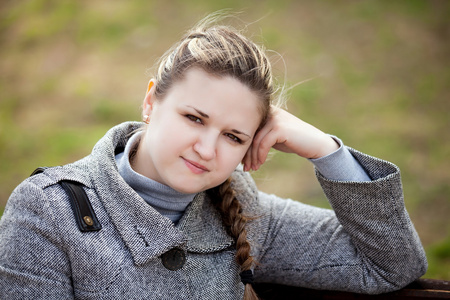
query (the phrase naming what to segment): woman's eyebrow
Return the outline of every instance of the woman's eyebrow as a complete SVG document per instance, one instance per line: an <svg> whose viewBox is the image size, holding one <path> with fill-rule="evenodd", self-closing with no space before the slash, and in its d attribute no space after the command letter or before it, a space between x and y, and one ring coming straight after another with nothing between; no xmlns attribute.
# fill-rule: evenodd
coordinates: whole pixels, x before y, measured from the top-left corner
<svg viewBox="0 0 450 300"><path fill-rule="evenodd" d="M200 115L205 118L209 118L209 115L203 112L192 106L188 105L186 106L189 107L193 109Z"/></svg>
<svg viewBox="0 0 450 300"><path fill-rule="evenodd" d="M249 137L250 139L251 137L251 136L238 130L234 129L230 130L234 133L244 135Z"/></svg>

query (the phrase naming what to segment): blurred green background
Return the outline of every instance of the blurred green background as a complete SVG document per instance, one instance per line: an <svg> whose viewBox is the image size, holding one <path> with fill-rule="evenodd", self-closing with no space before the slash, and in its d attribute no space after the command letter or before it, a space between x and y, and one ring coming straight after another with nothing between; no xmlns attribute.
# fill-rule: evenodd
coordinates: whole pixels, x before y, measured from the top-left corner
<svg viewBox="0 0 450 300"><path fill-rule="evenodd" d="M289 110L323 130L338 136L348 145L367 153L393 162L401 167L407 208L426 248L430 266L425 277L450 280L450 162L449 82L450 1L226 1L79 1L53 0L0 1L0 215L12 190L38 166L51 166L67 163L87 155L95 143L111 126L127 120L140 120L140 107L155 60L191 26L208 13L225 8L243 12L232 22L238 27L246 27L246 34L271 50L275 72L280 81L292 85L305 81L291 90ZM314 176L311 163L292 156L278 153L253 176L262 190L323 207L329 207Z"/></svg>

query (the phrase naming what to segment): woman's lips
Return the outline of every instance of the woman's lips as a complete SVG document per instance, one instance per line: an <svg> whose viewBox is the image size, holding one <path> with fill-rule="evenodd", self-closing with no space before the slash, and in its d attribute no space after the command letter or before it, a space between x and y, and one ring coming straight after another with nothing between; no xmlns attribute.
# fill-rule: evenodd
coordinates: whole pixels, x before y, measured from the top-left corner
<svg viewBox="0 0 450 300"><path fill-rule="evenodd" d="M202 165L192 161L185 158L183 158L184 161L187 167L195 174L201 174L205 172L209 172L209 169Z"/></svg>

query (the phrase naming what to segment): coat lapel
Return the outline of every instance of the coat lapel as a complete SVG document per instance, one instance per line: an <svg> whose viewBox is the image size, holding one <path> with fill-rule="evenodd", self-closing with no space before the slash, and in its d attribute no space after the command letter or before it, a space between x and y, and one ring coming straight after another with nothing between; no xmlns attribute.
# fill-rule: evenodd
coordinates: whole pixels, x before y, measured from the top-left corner
<svg viewBox="0 0 450 300"><path fill-rule="evenodd" d="M97 143L92 152L90 166L91 177L103 205L124 242L129 249L136 265L142 265L175 247L180 246L186 242L185 235L168 219L164 217L142 199L123 179L118 172L117 166L115 162L115 149L125 146L130 132L138 128L142 124L136 123L125 123L113 128Z"/></svg>
<svg viewBox="0 0 450 300"><path fill-rule="evenodd" d="M221 217L219 213L213 205L210 199L204 191L196 196L183 217L180 221L178 227L187 235L187 242L186 247L188 251L198 253L206 253L218 251L225 249L234 244L233 238L227 234L226 230L222 223Z"/></svg>
<svg viewBox="0 0 450 300"><path fill-rule="evenodd" d="M187 250L192 252L201 253L206 253L223 250L235 244L234 240L228 233L222 222L221 216L206 193L203 192L196 196L194 200L188 208L184 216L180 221L178 227L185 232L187 239ZM257 204L257 187L249 174L244 172L239 168L231 174L233 179L232 184L238 199L243 207L244 211L252 209L254 213ZM256 217L255 214L250 216Z"/></svg>

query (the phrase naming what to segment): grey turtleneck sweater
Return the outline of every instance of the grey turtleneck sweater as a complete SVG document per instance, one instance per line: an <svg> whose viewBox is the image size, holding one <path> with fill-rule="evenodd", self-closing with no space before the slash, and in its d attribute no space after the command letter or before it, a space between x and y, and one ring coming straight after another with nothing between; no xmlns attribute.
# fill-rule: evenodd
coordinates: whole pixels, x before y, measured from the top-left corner
<svg viewBox="0 0 450 300"><path fill-rule="evenodd" d="M126 145L124 152L117 154L115 158L118 167L119 173L130 186L151 206L162 215L168 218L175 223L181 218L186 208L193 199L196 194L186 194L178 192L170 187L146 177L134 171L131 166L129 159L131 151L139 144L141 132L136 132L129 140ZM370 179L360 164L356 161L348 150L338 138L333 137L341 147L334 152L324 157L317 159L310 159L320 173L326 178L339 181L370 181Z"/></svg>
<svg viewBox="0 0 450 300"><path fill-rule="evenodd" d="M149 204L162 215L168 218L175 223L181 218L186 208L193 199L196 194L187 194L181 193L165 185L144 176L134 171L131 166L129 161L130 153L137 145L139 143L141 132L136 132L129 140L126 145L124 152L117 154L115 158L118 167L119 173L130 186Z"/></svg>

